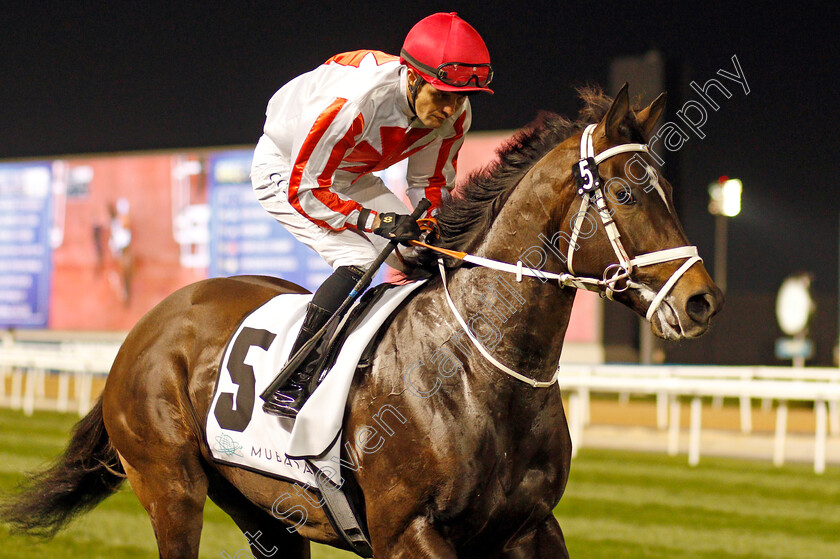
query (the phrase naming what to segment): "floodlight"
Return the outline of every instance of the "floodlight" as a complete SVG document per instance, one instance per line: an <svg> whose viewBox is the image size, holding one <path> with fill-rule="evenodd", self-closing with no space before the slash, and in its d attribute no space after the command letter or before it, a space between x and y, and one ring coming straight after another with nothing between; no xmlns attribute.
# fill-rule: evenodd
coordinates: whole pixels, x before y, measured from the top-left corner
<svg viewBox="0 0 840 559"><path fill-rule="evenodd" d="M740 213L741 207L742 182L738 179L729 179L722 184L722 214L728 217L734 217Z"/></svg>
<svg viewBox="0 0 840 559"><path fill-rule="evenodd" d="M709 185L709 192L710 196L709 211L715 215L720 215L728 217L734 217L740 213L741 207L742 182L738 179L730 179L724 176L719 179L718 182Z"/></svg>

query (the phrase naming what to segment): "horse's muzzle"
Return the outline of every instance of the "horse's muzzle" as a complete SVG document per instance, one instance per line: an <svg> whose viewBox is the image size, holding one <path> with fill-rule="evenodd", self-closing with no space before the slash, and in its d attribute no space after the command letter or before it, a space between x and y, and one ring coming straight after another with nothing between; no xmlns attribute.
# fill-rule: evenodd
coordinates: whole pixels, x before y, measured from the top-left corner
<svg viewBox="0 0 840 559"><path fill-rule="evenodd" d="M652 328L656 335L669 339L695 338L700 336L708 330L712 317L722 309L724 301L723 292L713 283L707 283L685 295L682 290L678 289L664 301L663 308L658 310L655 316L651 318Z"/></svg>

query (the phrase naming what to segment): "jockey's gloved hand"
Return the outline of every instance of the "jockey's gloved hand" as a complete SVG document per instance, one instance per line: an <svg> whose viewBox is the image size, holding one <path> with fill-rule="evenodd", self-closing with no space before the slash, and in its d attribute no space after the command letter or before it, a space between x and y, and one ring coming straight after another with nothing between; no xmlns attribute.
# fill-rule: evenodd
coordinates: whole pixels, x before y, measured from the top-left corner
<svg viewBox="0 0 840 559"><path fill-rule="evenodd" d="M410 215L406 215L389 212L379 214L379 226L373 229L373 233L393 241L397 241L407 245L409 240L420 240L421 231L416 221Z"/></svg>

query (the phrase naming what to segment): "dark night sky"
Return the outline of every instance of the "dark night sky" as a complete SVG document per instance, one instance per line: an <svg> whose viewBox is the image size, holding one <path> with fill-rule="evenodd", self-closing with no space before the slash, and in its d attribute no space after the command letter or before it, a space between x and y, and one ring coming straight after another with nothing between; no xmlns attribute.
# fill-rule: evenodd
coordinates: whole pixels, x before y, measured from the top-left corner
<svg viewBox="0 0 840 559"><path fill-rule="evenodd" d="M831 179L837 161L839 116L835 103L838 82L837 7L828 3L794 8L775 3L728 3L724 5L662 2L398 2L226 2L219 6L198 8L175 2L126 5L120 2L85 3L86 7L67 7L68 3L30 2L1 10L0 159L128 150L254 144L260 133L266 101L279 86L338 52L371 47L396 53L410 25L431 12L456 10L485 36L496 68L495 95L474 100L474 130L513 129L528 123L541 108L572 115L577 107L573 87L592 81L607 86L609 61L616 56L641 54L654 47L681 64L684 80L704 83L720 69L732 70L731 56L737 55L752 91L747 97L734 83L732 99L721 101L720 111L710 112L704 140L693 137L680 152L680 174L675 181L686 230L711 267L713 218L706 212L706 185L722 173L741 178L745 184L744 210L730 225L729 285L732 291L774 291L787 273L804 268L817 273L816 288L832 296L837 289L838 197ZM686 87L668 100L673 110L698 96Z"/></svg>

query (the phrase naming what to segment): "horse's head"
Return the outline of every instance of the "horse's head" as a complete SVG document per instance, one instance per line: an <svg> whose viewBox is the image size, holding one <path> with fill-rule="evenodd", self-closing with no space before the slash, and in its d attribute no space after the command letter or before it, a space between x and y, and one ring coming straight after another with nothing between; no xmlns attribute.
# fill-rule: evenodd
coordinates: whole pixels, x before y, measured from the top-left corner
<svg viewBox="0 0 840 559"><path fill-rule="evenodd" d="M699 336L707 330L712 316L721 309L724 297L705 270L695 248L689 245L674 209L671 187L654 165L662 160L645 145L664 109L664 94L642 111L631 111L626 84L613 101L598 91L583 91L586 106L578 123L547 112L538 122L513 137L498 153L500 159L486 170L472 175L455 196L445 203L438 214L438 248L476 254L463 259L485 267L540 277L543 287L549 288L548 277L564 285L598 291L649 318L654 334L669 339ZM422 262L431 267L440 255L434 251L420 252ZM540 291L539 297L549 297L552 289Z"/></svg>
<svg viewBox="0 0 840 559"><path fill-rule="evenodd" d="M564 256L570 284L599 290L649 319L652 330L657 336L673 340L700 336L707 330L711 317L722 308L723 296L706 271L694 247L690 246L675 211L670 183L657 170L657 155L647 149L645 144L664 109L664 94L643 110L636 112L630 109L626 83L600 121L562 143L541 163L564 165L566 170L575 169L557 186L559 198L567 201L556 206L563 216L555 216L561 227L553 238L559 254Z"/></svg>

